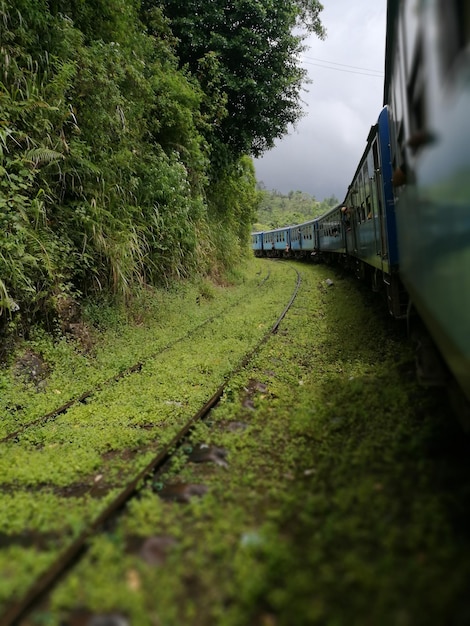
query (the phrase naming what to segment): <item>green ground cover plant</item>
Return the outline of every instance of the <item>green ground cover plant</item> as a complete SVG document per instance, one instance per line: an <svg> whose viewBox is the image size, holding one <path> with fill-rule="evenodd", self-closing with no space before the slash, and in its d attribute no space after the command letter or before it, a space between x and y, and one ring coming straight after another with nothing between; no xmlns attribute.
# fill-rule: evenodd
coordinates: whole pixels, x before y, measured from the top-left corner
<svg viewBox="0 0 470 626"><path fill-rule="evenodd" d="M131 309L120 307L91 304L84 310L84 324L92 338L89 350L83 348L80 338L76 341L69 335L52 336L40 328L34 330L29 341L18 344L15 354L10 354L9 366L0 369L0 410L3 416L0 426L0 436L4 436L21 425L33 421L36 417L53 410L97 385L105 382L135 364L158 354L227 308L233 307L242 298L248 299L254 294L263 277L253 272L252 276L234 277L231 290L204 280L178 284L169 289L145 289L134 302ZM18 363L24 355L31 352L38 356L46 368L47 376L45 381L38 381L31 377L29 370L23 375L18 375Z"/></svg>
<svg viewBox="0 0 470 626"><path fill-rule="evenodd" d="M220 405L195 429L187 446L177 453L168 473L156 477L129 505L116 527L96 538L86 559L54 593L48 605L31 617L27 624L71 624L78 610L90 615L118 615L127 623L141 626L195 624L226 626L255 625L270 626L344 625L465 624L469 618L467 598L470 546L468 527L469 463L468 442L450 413L443 391L418 387L414 371L413 354L402 329L383 313L382 305L350 278L334 274L330 267L297 265L303 280L298 298L281 327L248 366L230 381ZM184 503L163 499L159 494L171 483L205 485L207 492ZM226 449L225 463L188 463L192 450L201 443ZM151 537L165 544L153 561L145 554L144 545Z"/></svg>
<svg viewBox="0 0 470 626"><path fill-rule="evenodd" d="M238 285L210 290L205 287L204 294L211 294L213 307L204 306L196 301L194 289L180 290L179 295L169 299L168 308L162 317L149 315L145 321L147 332L142 333L140 324L130 324L119 343L112 327L109 342L105 331L100 337L101 347L111 364L110 351L114 351L117 365L129 358L128 341L133 338L132 358L147 356L140 371L102 386L87 401L74 404L67 412L45 422L33 425L1 444L0 467L0 490L5 497L0 532L5 535L6 550L0 553L0 571L9 574L9 586L0 586L0 598L3 605L14 596L25 592L25 580L32 582L38 570L30 571L31 579L21 568L21 558L17 556L19 576L15 587L15 575L9 564L11 549L19 553L18 536L30 537L33 544L37 534L43 536L54 535L53 541L45 541L46 553L57 554L107 505L117 489L122 488L146 466L188 420L212 395L274 323L295 284L296 273L273 262L266 282L261 277L261 261L255 259L247 265ZM27 385L22 394L21 380L14 384L15 401L26 406L31 399L30 413L24 411L22 417L26 426L40 407L51 410L46 401L55 402L54 389L73 372L78 376L82 359L98 372L101 360L74 350L67 352L60 346L61 359L49 362L49 379L45 377L46 386L34 392L44 396L44 402L37 404ZM54 519L59 515L63 525L60 533ZM80 384L90 384L90 377L85 375ZM25 546L25 558L31 551L31 546ZM55 372L53 367L65 367L65 371ZM9 380L16 380L13 366ZM53 354L53 346L48 344L49 354ZM17 414L14 426L20 425ZM37 547L39 555L42 550L40 543ZM52 394L46 391L52 384Z"/></svg>

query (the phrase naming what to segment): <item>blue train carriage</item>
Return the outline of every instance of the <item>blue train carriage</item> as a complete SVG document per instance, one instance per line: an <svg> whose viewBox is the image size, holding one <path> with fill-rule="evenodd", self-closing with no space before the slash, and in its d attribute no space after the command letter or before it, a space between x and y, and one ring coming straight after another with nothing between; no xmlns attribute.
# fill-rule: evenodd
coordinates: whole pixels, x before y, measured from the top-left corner
<svg viewBox="0 0 470 626"><path fill-rule="evenodd" d="M392 179L389 112L388 107L384 107L379 115L377 123L370 130L365 149L348 190L342 209L347 254L356 259L356 271L361 278L370 279L374 288L385 293L389 311L395 317L400 318L406 314L407 297L400 280L395 208Z"/></svg>
<svg viewBox="0 0 470 626"><path fill-rule="evenodd" d="M262 231L258 231L251 234L252 242L252 249L254 252L256 257L257 256L262 256L263 254L263 233Z"/></svg>
<svg viewBox="0 0 470 626"><path fill-rule="evenodd" d="M327 261L332 260L337 261L340 255L346 255L346 230L348 227L344 213L342 211L343 205L338 205L333 208L317 219L318 245L318 249L321 254L321 257ZM346 257L342 256L343 262Z"/></svg>
<svg viewBox="0 0 470 626"><path fill-rule="evenodd" d="M313 219L290 228L290 251L293 256L297 258L307 258L315 255L318 249L318 242L317 219Z"/></svg>
<svg viewBox="0 0 470 626"><path fill-rule="evenodd" d="M288 255L290 251L290 227L284 227L268 231L264 231L262 237L263 252L266 256L277 257Z"/></svg>
<svg viewBox="0 0 470 626"><path fill-rule="evenodd" d="M390 105L392 124L392 158L402 279L414 306L429 330L440 352L461 388L464 397L470 402L470 2L431 0L411 3L400 0L388 0L384 101Z"/></svg>

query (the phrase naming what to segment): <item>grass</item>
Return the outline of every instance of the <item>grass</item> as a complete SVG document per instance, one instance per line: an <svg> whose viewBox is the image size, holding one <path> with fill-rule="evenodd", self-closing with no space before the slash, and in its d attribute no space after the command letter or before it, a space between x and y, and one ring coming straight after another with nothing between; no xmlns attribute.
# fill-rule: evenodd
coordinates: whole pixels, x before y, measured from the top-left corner
<svg viewBox="0 0 470 626"><path fill-rule="evenodd" d="M190 443L176 454L167 474L155 477L129 505L115 527L96 537L86 558L55 591L48 604L30 617L25 626L71 624L78 614L119 614L134 625L275 626L433 625L470 623L466 589L470 571L469 479L470 461L468 441L451 415L443 391L419 388L415 380L412 351L401 328L385 315L380 303L352 279L333 274L331 268L296 264L304 279L296 302L280 328L248 366L231 379L220 405L192 433ZM194 343L201 360L193 362L181 346L177 354L182 379L192 370L192 381L172 391L171 372L166 378L151 360L147 371L152 390L165 390L171 402L189 401L206 380L215 380L234 363L231 354L247 336L251 344L271 323L279 296L271 283L260 318L242 310L206 331L222 349L216 356ZM158 495L163 485L177 482L206 485L207 493L184 504L163 500ZM190 448L202 443L226 448L228 465L187 463ZM139 403L139 415L152 399L127 379L121 387L122 420L131 396ZM142 545L149 537L172 538L157 564L142 558ZM106 422L118 413L118 399L107 389L100 398ZM269 264L271 270L291 277L289 265ZM279 280L279 290L286 296L286 284ZM334 287L326 287L325 278L334 278ZM46 522L43 529L55 530L54 522ZM160 423L153 434L164 432ZM77 414L77 424L86 418Z"/></svg>
<svg viewBox="0 0 470 626"><path fill-rule="evenodd" d="M38 532L47 533L55 529L54 516L60 515L64 524L62 534L47 551L56 554L110 501L109 492L123 486L142 470L183 425L204 403L266 331L266 326L273 323L287 287L294 280L279 266L273 267L269 287L255 289L260 280L255 271L260 265L256 262L251 265L245 281L234 287L221 290L214 307L201 312L202 305L195 300L193 289L182 293L173 302L173 316L165 312L166 322L162 327L162 315L152 327L150 317L146 321L147 332L143 335L138 325L132 342L129 337L131 324L124 331L118 344L113 333L109 342L105 333L101 338L102 350L111 364L110 350L117 350L114 373L120 371L122 362L128 367L139 356L144 362L141 372L104 385L87 402L74 404L67 413L45 423L28 428L9 441L3 443L0 459L0 487L8 505L0 519L0 533L11 534L11 509L15 510L15 533L27 536ZM14 367L3 376L15 382L8 390L22 410L8 415L13 427L30 424L40 408L49 412L56 404L54 389L70 388L66 375L74 372L73 389L82 394L92 377L78 375L84 360L89 363L92 357L69 350L66 359L54 360L51 340L43 336L42 341L50 372L46 389L34 392L14 379ZM9 572L9 585L0 585L0 602L6 603L15 595L21 595L27 586L22 572L16 584L9 565L10 554L6 549L0 556L0 573ZM90 367L94 370L93 379L101 383L109 378L111 367L102 373L98 365L103 361L98 355ZM101 482L100 501L77 496L94 490L97 481ZM35 569L30 574L30 583L38 573ZM36 516L31 516L31 509L38 512ZM254 292L259 295L259 300L252 297ZM61 344L58 352L65 353Z"/></svg>

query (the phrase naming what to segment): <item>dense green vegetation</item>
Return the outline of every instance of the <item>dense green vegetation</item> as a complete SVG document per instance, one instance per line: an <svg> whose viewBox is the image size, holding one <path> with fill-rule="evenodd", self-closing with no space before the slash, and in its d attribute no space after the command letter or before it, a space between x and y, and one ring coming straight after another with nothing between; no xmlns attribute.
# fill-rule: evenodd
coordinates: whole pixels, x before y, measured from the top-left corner
<svg viewBox="0 0 470 626"><path fill-rule="evenodd" d="M276 228L294 224L298 224L307 221L324 213L330 208L338 204L339 200L334 196L327 198L320 202L308 194L300 191L291 191L288 195L284 195L277 191L271 191L261 188L260 191L260 200L257 215L257 221L253 227L257 230L262 230Z"/></svg>
<svg viewBox="0 0 470 626"><path fill-rule="evenodd" d="M102 295L128 299L139 286L168 284L178 278L220 273L245 254L259 199L251 157L270 147L301 114L299 92L306 73L297 66L303 39L299 25L322 37L324 32L318 17L322 7L317 0L238 0L223 2L155 0L0 0L1 41L0 45L0 333L25 333L35 319L66 326L77 302Z"/></svg>
<svg viewBox="0 0 470 626"><path fill-rule="evenodd" d="M468 582L470 572L469 445L450 413L444 390L420 388L415 378L413 351L405 339L405 329L388 316L376 294L364 290L354 277L335 274L329 266L253 259L236 287L218 288L198 305L192 287L173 294L163 320L157 318L158 307L142 311L144 327L122 324L119 333L104 333L96 347L97 358L121 364L138 353L149 353L187 329L217 311L224 314L163 355L146 360L142 373L130 376L55 421L28 431L6 446L2 468L4 504L0 530L9 540L0 565L0 599L19 596L56 550L104 506L118 485L164 444L178 422L223 375L236 357L269 327L290 294L295 282L294 266L303 276L299 294L279 329L244 368L229 380L223 399L206 421L195 426L187 443L174 454L168 473L151 478L115 524L93 537L88 554L23 626L74 626L78 624L117 624L137 626L406 626L464 625L469 623ZM184 503L160 498L164 488L173 483L202 486L207 492ZM202 443L226 449L225 463L189 463L192 451ZM64 389L64 373L51 364L47 385L52 403L53 389ZM23 394L11 398L31 413L40 394ZM66 356L67 371L83 371L78 353ZM65 457L69 460L59 473L51 460ZM88 356L89 369L95 369L94 359ZM18 470L10 468L16 456Z"/></svg>
<svg viewBox="0 0 470 626"><path fill-rule="evenodd" d="M0 489L2 506L0 520L0 623L4 624L4 612L14 598L23 596L34 580L109 503L131 478L135 477L204 403L256 345L275 321L295 284L295 273L278 264L269 273L260 260L252 258L249 268L234 278L230 287L215 287L207 280L197 284L183 284L169 293L165 288L133 304L133 312L139 315L138 321L108 312L87 351L77 350L67 341L53 347L47 334L38 334L18 356L11 367L0 373L0 401L2 452L0 459ZM46 414L90 389L94 392L85 402L77 402L64 414L52 419L37 421L39 416ZM142 367L116 381L114 376L137 362ZM99 498L91 493L99 482ZM23 533L28 538L25 543L18 539ZM14 432L14 440L3 438Z"/></svg>
<svg viewBox="0 0 470 626"><path fill-rule="evenodd" d="M301 23L321 37L325 33L318 17L322 7L317 0L233 0L229 2L218 0L208 2L204 0L161 0L165 13L170 17L172 30L178 39L177 52L182 65L187 64L192 72L200 76L204 90L213 93L214 87L212 76L202 76L201 60L210 52L217 58L220 68L220 79L226 100L226 114L210 129L216 167L223 165L235 155L244 154L261 155L264 150L273 147L275 139L286 132L289 124L294 123L301 114L299 95L306 73L296 62L297 55L303 50L302 40L293 30ZM153 4L152 0L143 3Z"/></svg>

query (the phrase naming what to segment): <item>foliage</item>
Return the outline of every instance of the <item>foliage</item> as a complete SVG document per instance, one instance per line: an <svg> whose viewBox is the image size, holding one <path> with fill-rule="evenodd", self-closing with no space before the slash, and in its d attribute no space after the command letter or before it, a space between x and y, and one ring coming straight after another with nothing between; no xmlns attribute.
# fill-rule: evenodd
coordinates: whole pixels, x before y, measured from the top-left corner
<svg viewBox="0 0 470 626"><path fill-rule="evenodd" d="M84 0L48 0L49 10L53 16L66 15L86 37L87 41L100 40L107 43L112 42L123 44L128 43L129 33L129 26L135 23L138 0L95 0L91 2Z"/></svg>
<svg viewBox="0 0 470 626"><path fill-rule="evenodd" d="M0 205L0 276L2 287L0 298L0 310L26 309L31 316L37 310L45 308L45 304L60 282L66 290L66 280L62 272L69 251L68 240L61 241L49 226L46 206L51 200L51 189L42 172L60 168L60 163L64 160L63 147L59 136L54 137L54 127L62 122L63 111L61 107L51 105L44 99L40 83L43 79L38 66L29 56L11 56L11 48L3 47L0 52L3 63L3 73L0 77L0 108L2 115L0 122Z"/></svg>
<svg viewBox="0 0 470 626"><path fill-rule="evenodd" d="M300 191L292 191L285 195L277 191L271 191L261 188L259 192L260 196L260 203L257 215L255 229L258 230L271 229L304 222L319 216L326 212L328 209L338 204L339 201L334 196L327 198L320 202L315 199L315 197Z"/></svg>
<svg viewBox="0 0 470 626"><path fill-rule="evenodd" d="M302 45L302 35L292 35L293 27L302 22L322 36L317 1L234 1L228 8L219 3L186 3L131 0L0 0L2 35L0 47L0 332L27 333L33 321L44 321L49 329L66 325L61 317L65 304L104 294L126 302L144 285L169 285L175 280L201 274L219 274L233 267L248 250L249 233L259 199L250 154L257 154L271 144L299 114L298 97L303 75L294 58ZM193 37L196 48L187 47Z"/></svg>
<svg viewBox="0 0 470 626"><path fill-rule="evenodd" d="M127 297L139 282L168 283L172 278L191 274L198 264L196 242L199 222L206 219L202 194L205 186L206 149L197 128L201 95L197 83L178 70L171 46L139 33L137 18L127 21L132 6L127 3L106 4L117 20L107 24L108 41L94 40L97 17L91 3L71 3L59 13L53 2L50 11L33 3L4 0L1 5L4 30L1 52L0 117L0 313L19 311L24 325L55 312L59 299L104 290ZM78 30L70 18L76 19L86 32ZM120 4L128 6L121 16Z"/></svg>
<svg viewBox="0 0 470 626"><path fill-rule="evenodd" d="M178 39L177 52L182 66L187 64L193 74L198 76L204 91L212 91L213 77L209 74L209 84L205 78L202 65L208 54L215 55L219 63L219 83L227 97L227 116L217 120L211 139L213 164L216 169L244 154L257 156L274 145L274 141L286 132L289 124L294 124L301 114L299 94L307 73L299 66L298 55L303 49L303 36L297 27L303 25L321 37L325 34L319 18L322 5L316 0L233 0L228 3L223 0L208 2L201 0L162 0L161 5L170 20L172 30ZM152 0L146 0L144 7L154 6Z"/></svg>
<svg viewBox="0 0 470 626"><path fill-rule="evenodd" d="M255 187L255 173L252 161L246 155L231 167L225 169L219 179L210 189L211 222L213 226L211 234L218 259L222 267L236 265L249 241L253 223L260 200L260 196ZM231 233L233 244L227 240Z"/></svg>

